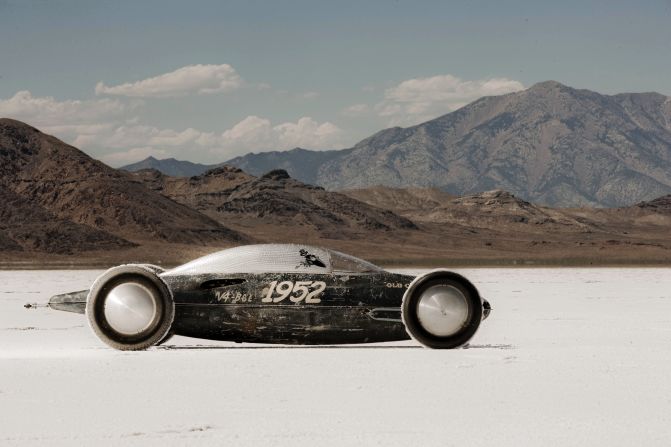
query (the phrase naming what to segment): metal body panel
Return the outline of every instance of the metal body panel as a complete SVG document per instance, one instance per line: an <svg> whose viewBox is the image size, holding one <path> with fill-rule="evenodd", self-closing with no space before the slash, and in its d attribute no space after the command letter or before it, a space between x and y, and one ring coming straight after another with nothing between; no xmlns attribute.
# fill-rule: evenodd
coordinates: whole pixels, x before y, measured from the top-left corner
<svg viewBox="0 0 671 447"><path fill-rule="evenodd" d="M349 273L317 274L295 273L162 276L172 290L176 306L176 314L172 329L175 334L193 337L243 342L313 344L358 343L404 340L409 338L402 323L400 310L404 289L414 277L381 271L373 273ZM292 290L288 293L279 293L277 288L283 284L282 291ZM310 293L314 293L310 303L307 299ZM215 286L229 281L231 285Z"/></svg>
<svg viewBox="0 0 671 447"><path fill-rule="evenodd" d="M319 308L304 306L275 306L221 305L215 307L192 305L185 305L176 308L176 314L173 329L175 334L206 339L242 342L280 344L328 344L365 343L404 340L409 338L401 321L384 321L371 319L366 308L324 306Z"/></svg>
<svg viewBox="0 0 671 447"><path fill-rule="evenodd" d="M335 251L302 245L284 244L268 244L233 248L209 255L168 271L155 267L150 268L168 288L174 302L175 313L171 328L171 333L190 337L241 342L296 344L330 344L383 342L409 339L401 314L403 295L416 277L388 272L360 259ZM85 313L88 290L53 296L48 305L54 309L80 313ZM483 317L488 317L491 307L483 299Z"/></svg>
<svg viewBox="0 0 671 447"><path fill-rule="evenodd" d="M81 291L73 292L57 295L52 297L47 305L52 309L75 313L84 314L85 312L87 297L90 290L83 290Z"/></svg>

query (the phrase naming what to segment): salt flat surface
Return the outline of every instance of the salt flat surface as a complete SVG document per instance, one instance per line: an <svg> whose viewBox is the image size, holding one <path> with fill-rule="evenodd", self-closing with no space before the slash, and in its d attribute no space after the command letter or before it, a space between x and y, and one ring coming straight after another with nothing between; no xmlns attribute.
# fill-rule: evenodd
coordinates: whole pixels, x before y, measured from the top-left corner
<svg viewBox="0 0 671 447"><path fill-rule="evenodd" d="M671 269L465 269L458 271L473 280L495 309L473 340L470 349L443 351L423 349L411 342L333 348L275 347L221 343L175 337L166 346L145 352L118 352L101 345L88 328L83 316L45 309L24 310L25 302L44 302L53 294L87 288L100 271L0 271L0 445L234 445L249 446L272 445L496 446L549 445L667 446L671 441Z"/></svg>

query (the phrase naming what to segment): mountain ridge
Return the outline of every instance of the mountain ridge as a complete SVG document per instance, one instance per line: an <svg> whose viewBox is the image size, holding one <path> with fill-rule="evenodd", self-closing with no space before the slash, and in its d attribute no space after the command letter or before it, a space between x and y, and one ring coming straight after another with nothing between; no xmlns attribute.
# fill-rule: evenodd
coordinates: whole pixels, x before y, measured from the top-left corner
<svg viewBox="0 0 671 447"><path fill-rule="evenodd" d="M210 165L192 162L185 160L178 160L174 158L158 159L152 156L150 156L140 161L120 167L119 169L131 172L134 172L145 169L155 169L167 175L179 177L189 177L201 174L211 169L216 168L219 164Z"/></svg>
<svg viewBox="0 0 671 447"><path fill-rule="evenodd" d="M351 239L356 240L369 236L369 232L411 231L418 230L413 222L388 210L370 205L340 193L327 191L322 187L305 184L292 178L285 170L276 169L256 178L238 168L224 165L188 179L168 176L156 170L142 170L131 174L150 189L223 222L229 222L241 229L251 226L265 227L274 231L276 239L286 238L288 232L293 240L299 233L311 238Z"/></svg>
<svg viewBox="0 0 671 447"><path fill-rule="evenodd" d="M671 262L671 194L667 193L618 208L551 208L526 199L518 194L495 188L457 195L433 188L395 188L377 186L337 192L299 181L282 169L275 169L255 177L234 166L222 165L192 177L169 177L155 170L142 170L135 173L112 169L75 148L26 124L8 119L0 119L0 247L4 261L41 262L45 259L102 263L139 262L178 263L216 249L251 242L286 242L322 245L371 259L402 260L432 259L447 262L486 260L490 263L518 261L562 263L581 262ZM486 98L475 102L473 108L421 126L381 132L362 142L364 148L383 151L408 150L407 141L445 135L453 139L455 130L471 129L474 122L479 123L475 134L507 136L506 129L516 121L501 112L520 99L512 94L495 98L501 108L492 110ZM660 95L618 96L618 106L608 114L637 123L624 130L637 135L645 129L653 143L665 137L668 100ZM540 89L558 90L548 94L585 97L585 101L610 103L610 99L588 91L577 92L551 83ZM665 149L650 144L645 148L650 159L664 159ZM546 104L531 104L534 116L546 123ZM440 163L441 147L427 145L427 151ZM572 100L553 105L562 108L576 107ZM560 126L582 126L569 120ZM591 110L579 102L583 114ZM421 158L415 161L421 166L427 162ZM506 157L511 147L502 146ZM620 127L612 135L622 135ZM458 163L446 167L454 171ZM470 173L474 182L481 180Z"/></svg>
<svg viewBox="0 0 671 447"><path fill-rule="evenodd" d="M402 188L437 188L455 195L471 194L496 189L507 190L526 200L554 207L594 206L599 207L620 207L651 199L671 192L671 98L655 92L604 95L587 89L576 89L554 81L543 81L521 91L498 96L483 97L459 109L415 126L384 128L347 149L324 151L313 151L297 148L291 150L247 154L224 162L257 176L273 169L284 169L295 179L332 190L363 188L379 185Z"/></svg>
<svg viewBox="0 0 671 447"><path fill-rule="evenodd" d="M0 118L0 185L22 200L45 211L35 213L35 225L41 221L45 224L54 219L71 222L89 229L93 234L96 230L126 241L152 240L187 243L230 242L248 240L242 236L196 211L148 190L138 182L134 182L128 173L113 169L52 136L44 134L35 128L19 121ZM6 203L2 203L11 211L16 210Z"/></svg>
<svg viewBox="0 0 671 447"><path fill-rule="evenodd" d="M629 205L671 192L671 102L668 97L657 93L628 93L604 95L585 89L575 89L554 81L545 81L519 92L481 98L455 111L408 128L395 127L379 131L346 150L335 154L311 170L314 183L330 189L348 189L382 185L394 187L435 187L456 195L461 195L496 189L505 189L536 203L562 207L583 206L615 207ZM275 155L278 164L289 165L298 179L305 181L301 162ZM251 156L233 159L232 165L252 164Z"/></svg>

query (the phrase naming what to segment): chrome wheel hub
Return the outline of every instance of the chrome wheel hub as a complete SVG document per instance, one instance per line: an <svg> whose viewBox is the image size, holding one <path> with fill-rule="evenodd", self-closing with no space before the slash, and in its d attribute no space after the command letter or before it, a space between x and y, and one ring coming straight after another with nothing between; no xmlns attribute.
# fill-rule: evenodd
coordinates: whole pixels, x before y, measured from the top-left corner
<svg viewBox="0 0 671 447"><path fill-rule="evenodd" d="M127 283L119 284L110 291L106 298L104 306L104 312L105 318L109 325L117 332L124 335L135 335L141 333L150 327L154 321L157 310L157 304L155 295L147 287L135 282L129 282Z"/></svg>
<svg viewBox="0 0 671 447"><path fill-rule="evenodd" d="M453 335L460 331L467 323L469 316L469 307L467 298L460 290L455 287L448 285L434 285L426 289L419 298L417 305L417 314L420 324L426 331L435 336L441 337L445 337Z"/></svg>

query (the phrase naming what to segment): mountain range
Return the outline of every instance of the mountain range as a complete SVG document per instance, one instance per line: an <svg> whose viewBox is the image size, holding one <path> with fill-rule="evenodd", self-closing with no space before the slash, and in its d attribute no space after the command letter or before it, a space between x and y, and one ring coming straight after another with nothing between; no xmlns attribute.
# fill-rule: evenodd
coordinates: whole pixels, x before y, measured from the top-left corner
<svg viewBox="0 0 671 447"><path fill-rule="evenodd" d="M336 192L332 192L294 180L284 170L275 170L257 178L231 166L218 167L198 176L186 177L168 176L155 170L141 170L133 173L111 168L69 145L27 124L11 119L0 119L0 250L4 259L46 259L50 256L88 256L92 258L161 260L174 263L214 249L258 241L314 242L326 240L357 241L373 240L378 243L399 233L418 232L417 226L407 218Z"/></svg>
<svg viewBox="0 0 671 447"><path fill-rule="evenodd" d="M133 172L145 169L155 169L169 176L186 177L197 176L211 169L215 168L220 165L209 165L177 160L173 158L163 159L157 159L150 155L149 157L141 161L124 166L122 169L128 171Z"/></svg>
<svg viewBox="0 0 671 447"><path fill-rule="evenodd" d="M250 154L225 162L256 175L278 168L285 169L293 178L333 190L362 188L380 185L400 188L433 187L457 196L495 189L506 190L525 200L554 207L594 206L599 207L626 206L671 193L671 98L657 93L635 93L604 95L592 91L572 88L552 80L534 85L527 90L500 96L484 97L458 110L421 124L406 128L395 127L381 131L345 150L320 152L297 148L291 151ZM150 167L164 171L158 163L152 163ZM124 168L134 170L132 165Z"/></svg>
<svg viewBox="0 0 671 447"><path fill-rule="evenodd" d="M325 246L377 261L442 265L472 263L670 263L671 255L671 194L659 194L628 206L609 208L578 207L557 209L526 200L514 193L500 189L455 194L442 188L422 186L404 188L366 185L334 191L300 181L284 169L273 169L257 176L233 166L221 165L194 176L167 175L153 168L131 172L113 169L77 149L24 123L10 119L0 120L0 266L53 263L109 265L124 262L178 263L218 249L253 242L292 242ZM646 155L621 159L640 169L650 163L653 144L661 142L665 133L658 128L664 115L654 115L651 111L665 107L658 95L651 94L652 102L639 106L649 111L648 117L641 111L637 122L650 128ZM383 147L379 135L351 150L324 152L328 159L317 171L330 163L341 162L362 148ZM307 153L314 168L321 153L295 149L287 159L297 162ZM641 97L617 100L640 104ZM661 149L657 154L661 166L666 155ZM411 128L410 136L428 130ZM282 153L273 153L266 160L283 157ZM511 94L498 99L512 102ZM618 136L623 129L608 130ZM395 145L399 151L410 143ZM474 176L472 182L484 182ZM590 177L600 179L598 172Z"/></svg>
<svg viewBox="0 0 671 447"><path fill-rule="evenodd" d="M295 239L363 239L372 232L380 233L418 229L413 222L390 211L363 202L343 194L327 191L320 187L308 185L291 178L285 170L273 170L259 177L248 174L237 168L222 165L201 175L188 178L167 176L156 170L142 170L131 174L150 189L219 221L240 230L258 236L266 230L265 237L273 239Z"/></svg>

